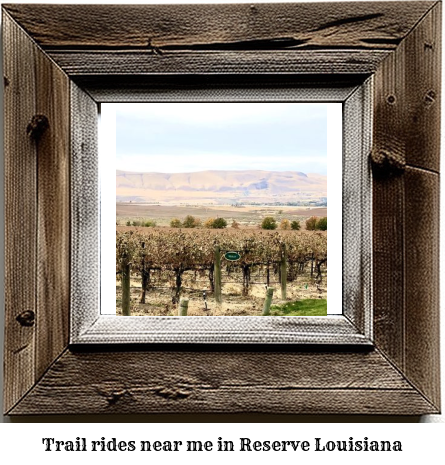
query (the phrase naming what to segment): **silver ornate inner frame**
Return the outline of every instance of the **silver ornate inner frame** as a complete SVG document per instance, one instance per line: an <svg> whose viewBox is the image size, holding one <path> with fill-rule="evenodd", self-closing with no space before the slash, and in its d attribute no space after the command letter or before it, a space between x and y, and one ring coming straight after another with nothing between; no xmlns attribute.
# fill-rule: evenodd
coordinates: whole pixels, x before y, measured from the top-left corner
<svg viewBox="0 0 445 465"><path fill-rule="evenodd" d="M100 211L97 136L98 113L93 113L86 94L77 92L75 83L71 83L71 123L72 129L71 186L71 323L70 344L119 343L257 343L339 344L372 345L372 289L371 176L368 158L372 141L372 77L364 83L355 87L319 88L251 88L191 89L187 91L169 90L138 93L122 93L117 97L113 96L112 101L165 102L169 101L212 102L244 101L259 102L341 102L343 106L343 273L342 314L323 317L250 316L240 317L120 317L100 314ZM87 150L80 140L89 141Z"/></svg>

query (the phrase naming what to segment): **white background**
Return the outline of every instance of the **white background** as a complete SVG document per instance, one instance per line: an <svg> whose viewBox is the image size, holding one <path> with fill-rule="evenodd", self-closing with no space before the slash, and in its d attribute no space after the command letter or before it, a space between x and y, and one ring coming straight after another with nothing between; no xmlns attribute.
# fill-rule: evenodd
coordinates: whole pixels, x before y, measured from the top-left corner
<svg viewBox="0 0 445 465"><path fill-rule="evenodd" d="M78 463L82 460L88 463L102 459L113 462L131 459L133 463L172 463L176 462L200 464L233 462L240 463L249 459L261 463L278 460L282 463L297 463L308 458L312 463L367 463L393 463L394 459L406 462L416 462L443 463L443 439L445 435L445 415L440 415L411 418L383 416L374 417L366 416L302 416L298 417L274 416L268 418L256 416L215 416L183 417L162 415L158 416L86 416L30 417L19 419L2 418L4 423L0 426L0 459L6 459L5 463L14 462L60 463L61 458L65 464ZM326 452L233 452L229 453L205 452L198 453L186 452L152 453L118 452L69 452L44 452L41 437L54 437L61 440L73 440L76 436L85 437L89 440L115 437L119 440L210 440L215 442L219 436L237 442L237 438L244 437L267 440L308 440L312 442L316 436L326 440L347 439L351 436L358 440L366 436L371 439L402 440L404 451L400 453ZM0 323L0 355L3 359L3 342L4 322L3 313ZM445 356L442 344L442 397L444 401L445 367L443 362ZM439 422L431 425L403 424L399 422ZM176 421L203 422L190 424L162 424ZM0 173L0 195L3 195L3 173ZM4 263L4 246L0 246L1 260ZM241 424L242 421L264 422L255 424ZM4 212L3 198L0 204L2 218ZM113 424L113 422L134 422L129 424ZM102 422L108 424L94 425L89 422ZM1 240L4 244L4 233L1 227ZM444 269L442 251L440 269ZM185 1L171 1L167 3L188 3ZM70 3L93 3L78 0ZM440 327L444 334L444 317ZM442 218L445 200L442 196ZM351 422L356 424L344 423L332 424L332 422ZM444 131L442 121L442 148ZM24 423L42 422L42 425ZM9 3L34 3L29 1ZM202 3L225 3L207 1ZM101 3L123 3L119 2L96 2ZM166 3L159 0L152 3ZM251 3L243 0L238 3ZM377 421L384 424L372 424Z"/></svg>

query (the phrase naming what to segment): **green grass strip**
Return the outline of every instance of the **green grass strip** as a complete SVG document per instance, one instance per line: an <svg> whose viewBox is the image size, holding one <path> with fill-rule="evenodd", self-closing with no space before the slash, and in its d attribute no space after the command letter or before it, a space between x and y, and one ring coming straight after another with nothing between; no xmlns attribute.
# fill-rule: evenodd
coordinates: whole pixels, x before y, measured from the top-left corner
<svg viewBox="0 0 445 465"><path fill-rule="evenodd" d="M327 316L327 299L305 299L298 301L294 302L290 302L282 305L275 305L271 306L271 310L270 314L277 316Z"/></svg>

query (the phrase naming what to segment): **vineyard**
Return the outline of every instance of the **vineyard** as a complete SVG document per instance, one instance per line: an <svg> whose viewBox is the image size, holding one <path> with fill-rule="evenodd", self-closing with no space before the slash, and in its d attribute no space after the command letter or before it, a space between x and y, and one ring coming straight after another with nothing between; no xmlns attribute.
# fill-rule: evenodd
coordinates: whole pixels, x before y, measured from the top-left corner
<svg viewBox="0 0 445 465"><path fill-rule="evenodd" d="M261 314L260 306L266 295L266 288L275 287L274 301L286 302L294 293L293 288L303 277L304 285L317 298L326 297L327 263L327 236L325 232L303 231L270 231L253 229L231 230L220 230L155 228L145 229L130 228L125 231L117 231L116 242L117 304L117 314L177 315L181 296L195 303L191 314L231 315L246 314L245 307L255 309L247 314ZM225 257L226 252L237 252L239 259L229 262ZM226 304L226 309L222 311L221 304ZM243 311L238 310L241 304ZM232 308L228 312L227 305Z"/></svg>

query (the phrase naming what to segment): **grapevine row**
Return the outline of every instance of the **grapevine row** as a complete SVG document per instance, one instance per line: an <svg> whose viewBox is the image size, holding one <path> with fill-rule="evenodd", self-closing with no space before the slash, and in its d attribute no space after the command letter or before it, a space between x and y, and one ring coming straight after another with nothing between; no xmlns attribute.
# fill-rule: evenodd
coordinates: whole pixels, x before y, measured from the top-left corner
<svg viewBox="0 0 445 465"><path fill-rule="evenodd" d="M321 280L321 266L327 263L327 232L301 231L227 230L192 230L160 228L155 228L148 230L118 231L116 238L116 260L117 272L121 274L123 291L123 309L129 301L129 293L126 289L130 272L140 275L142 279L142 289L141 302L145 302L145 294L150 285L150 274L152 270L159 270L173 272L175 279L172 297L173 302L178 302L180 297L183 273L190 270L199 271L208 271L211 290L214 291L215 247L219 248L223 256L226 251L237 251L240 255L240 260L230 263L230 267L242 270L243 278L243 294L247 295L249 287L250 274L252 267L265 267L268 281L270 267L281 274L284 258L291 273L285 275L284 280L292 280L292 274L309 262L316 267L317 279Z"/></svg>

